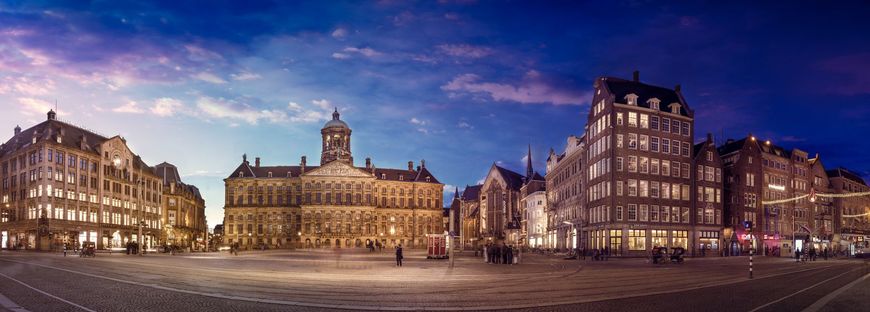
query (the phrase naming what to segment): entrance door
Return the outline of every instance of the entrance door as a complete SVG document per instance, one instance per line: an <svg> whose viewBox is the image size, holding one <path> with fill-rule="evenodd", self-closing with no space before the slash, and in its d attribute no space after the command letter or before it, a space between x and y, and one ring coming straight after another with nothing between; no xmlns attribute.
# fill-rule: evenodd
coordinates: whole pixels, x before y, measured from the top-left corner
<svg viewBox="0 0 870 312"><path fill-rule="evenodd" d="M0 232L0 249L8 249L8 233L7 231L4 231Z"/></svg>

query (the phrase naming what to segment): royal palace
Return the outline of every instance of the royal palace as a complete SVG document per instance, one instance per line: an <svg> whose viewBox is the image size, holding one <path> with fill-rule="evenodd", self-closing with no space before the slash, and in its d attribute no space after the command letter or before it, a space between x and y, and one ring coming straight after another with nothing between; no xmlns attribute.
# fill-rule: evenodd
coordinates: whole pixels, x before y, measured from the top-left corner
<svg viewBox="0 0 870 312"><path fill-rule="evenodd" d="M244 155L242 162L225 180L224 244L238 244L242 248L335 248L362 247L377 241L388 247L401 244L407 247L424 247L426 234L443 233L442 210L443 186L427 169L424 160L415 168L413 162L408 162L408 169L394 169L376 168L368 157L363 168L354 166L351 150L351 130L336 111L322 129L322 153L319 167L308 165L306 156L302 156L298 166L261 166L259 156L252 166Z"/></svg>

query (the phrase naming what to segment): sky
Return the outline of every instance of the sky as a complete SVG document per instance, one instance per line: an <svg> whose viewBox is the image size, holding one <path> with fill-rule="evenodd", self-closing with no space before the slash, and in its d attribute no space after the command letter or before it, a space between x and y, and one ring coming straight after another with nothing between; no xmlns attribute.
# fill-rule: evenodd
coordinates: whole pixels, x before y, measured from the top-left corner
<svg viewBox="0 0 870 312"><path fill-rule="evenodd" d="M46 111L58 105L58 118L108 136L121 135L149 165L167 161L178 166L184 182L198 186L204 195L209 226L223 222L223 179L240 164L243 155L262 158L263 165L298 165L302 155L319 164L320 130L336 106L352 129L352 151L359 167L367 156L381 168L404 168L409 160L418 164L423 159L451 197L454 188L479 183L494 162L522 173L529 144L535 169L542 173L549 149L564 150L567 136L582 133L595 77L606 76L628 78L639 69L641 82L670 87L680 84L688 105L695 110L696 141L711 131L719 142L751 134L783 146L818 153L828 169L842 165L870 179L870 140L859 139L870 131L870 18L870 4L848 1L731 2L677 1L317 1L284 3L276 1L35 1L0 1L0 140L11 139L15 125L27 128L44 120Z"/></svg>

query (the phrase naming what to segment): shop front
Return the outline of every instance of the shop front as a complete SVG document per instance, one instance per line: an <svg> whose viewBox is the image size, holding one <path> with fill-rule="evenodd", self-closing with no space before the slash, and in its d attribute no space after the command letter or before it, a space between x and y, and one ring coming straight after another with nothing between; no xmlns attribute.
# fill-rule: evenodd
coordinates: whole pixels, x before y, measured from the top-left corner
<svg viewBox="0 0 870 312"><path fill-rule="evenodd" d="M698 237L697 246L698 250L696 254L698 256L704 257L709 255L712 256L721 255L720 248L720 242L719 231L698 231Z"/></svg>
<svg viewBox="0 0 870 312"><path fill-rule="evenodd" d="M762 234L763 248L762 254L765 256L772 256L777 257L781 256L782 252L782 243L781 238L779 233L772 234Z"/></svg>
<svg viewBox="0 0 870 312"><path fill-rule="evenodd" d="M0 249L9 249L9 236L8 231L3 230L5 231L0 231Z"/></svg>

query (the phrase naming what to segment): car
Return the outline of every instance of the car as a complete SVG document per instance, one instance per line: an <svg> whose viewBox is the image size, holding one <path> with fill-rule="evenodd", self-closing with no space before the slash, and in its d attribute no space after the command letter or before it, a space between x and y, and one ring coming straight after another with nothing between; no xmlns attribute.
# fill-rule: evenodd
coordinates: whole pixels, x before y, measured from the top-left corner
<svg viewBox="0 0 870 312"><path fill-rule="evenodd" d="M218 252L219 251L230 251L231 247L231 246L226 244L222 244L217 247Z"/></svg>

